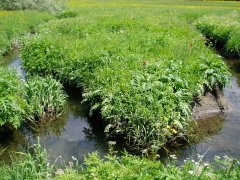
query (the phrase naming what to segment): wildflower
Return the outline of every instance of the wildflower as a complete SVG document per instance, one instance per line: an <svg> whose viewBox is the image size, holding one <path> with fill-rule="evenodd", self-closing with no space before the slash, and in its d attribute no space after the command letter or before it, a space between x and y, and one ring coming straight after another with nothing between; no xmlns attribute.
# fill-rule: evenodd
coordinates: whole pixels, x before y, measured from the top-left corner
<svg viewBox="0 0 240 180"><path fill-rule="evenodd" d="M174 155L170 155L170 158L175 159L176 161L177 157L177 156L173 154Z"/></svg>
<svg viewBox="0 0 240 180"><path fill-rule="evenodd" d="M61 169L59 169L54 173L59 176L64 174L64 171Z"/></svg>
<svg viewBox="0 0 240 180"><path fill-rule="evenodd" d="M208 163L205 163L203 164L205 167L209 165Z"/></svg>
<svg viewBox="0 0 240 180"><path fill-rule="evenodd" d="M72 159L75 161L77 161L77 158L74 156L72 156Z"/></svg>
<svg viewBox="0 0 240 180"><path fill-rule="evenodd" d="M111 145L115 145L116 143L116 141L109 141L108 144Z"/></svg>
<svg viewBox="0 0 240 180"><path fill-rule="evenodd" d="M175 134L177 134L177 130L173 128L172 127L172 132Z"/></svg>
<svg viewBox="0 0 240 180"><path fill-rule="evenodd" d="M189 174L193 174L194 172L191 170L188 171Z"/></svg>

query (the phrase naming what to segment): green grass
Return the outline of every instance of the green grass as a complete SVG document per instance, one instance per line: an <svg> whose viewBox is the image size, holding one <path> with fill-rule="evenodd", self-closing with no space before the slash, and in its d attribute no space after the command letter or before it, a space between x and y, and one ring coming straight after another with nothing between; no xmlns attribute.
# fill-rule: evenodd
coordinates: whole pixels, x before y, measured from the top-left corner
<svg viewBox="0 0 240 180"><path fill-rule="evenodd" d="M78 17L52 21L40 27L36 36L26 40L21 53L25 70L30 74L37 73L41 75L49 74L54 76L64 83L82 87L84 91L84 100L91 105L90 111L98 110L107 124L105 131L108 134L123 135L128 143L139 150L147 148L157 149L164 146L169 142L174 141L179 138L184 138L188 135L189 125L192 121L191 114L193 96L202 94L205 90L211 90L217 86L224 87L228 81L229 76L228 69L220 57L206 47L202 36L182 16L178 18L178 12L172 9L146 8L137 7L137 8L128 7L124 9L120 7L111 8L83 8L79 13Z"/></svg>
<svg viewBox="0 0 240 180"><path fill-rule="evenodd" d="M10 50L19 46L19 42L18 38L23 35L27 33L34 33L35 31L36 26L52 18L52 15L51 15L47 13L42 13L31 11L0 11L0 55L2 55L6 53Z"/></svg>
<svg viewBox="0 0 240 180"><path fill-rule="evenodd" d="M235 12L230 14L219 16L214 15L210 16L205 16L197 20L194 24L205 36L213 42L216 47L221 48L225 55L232 56L240 56L240 38L239 34L240 26L240 16L239 12Z"/></svg>

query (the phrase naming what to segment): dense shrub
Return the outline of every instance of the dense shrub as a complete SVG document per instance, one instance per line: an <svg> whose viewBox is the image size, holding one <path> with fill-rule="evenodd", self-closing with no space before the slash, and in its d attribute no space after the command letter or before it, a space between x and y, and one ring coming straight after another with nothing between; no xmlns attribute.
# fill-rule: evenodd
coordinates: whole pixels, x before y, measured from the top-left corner
<svg viewBox="0 0 240 180"><path fill-rule="evenodd" d="M42 78L37 76L33 77L29 80L28 81L26 85L26 98L29 105L29 108L27 112L27 119L34 121L37 120L41 121L46 119L55 118L60 115L64 111L66 103L66 95L64 91L63 92L63 87L59 82L49 77Z"/></svg>
<svg viewBox="0 0 240 180"><path fill-rule="evenodd" d="M25 84L16 73L16 71L8 69L0 68L0 126L2 126L5 124L11 125L16 128L18 128L21 124L24 119L25 114L27 106L27 102L25 98L26 92L24 87Z"/></svg>
<svg viewBox="0 0 240 180"><path fill-rule="evenodd" d="M65 5L65 0L1 0L0 5L0 9L9 10L23 10L27 9L45 11L56 12L62 10Z"/></svg>

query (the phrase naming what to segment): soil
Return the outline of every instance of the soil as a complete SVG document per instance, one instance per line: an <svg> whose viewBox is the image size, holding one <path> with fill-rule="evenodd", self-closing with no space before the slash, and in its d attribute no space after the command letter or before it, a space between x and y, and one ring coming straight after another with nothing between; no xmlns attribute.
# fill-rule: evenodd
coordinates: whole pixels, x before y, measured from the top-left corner
<svg viewBox="0 0 240 180"><path fill-rule="evenodd" d="M207 118L211 118L217 116L221 114L226 110L227 110L228 105L222 94L219 90L216 90L214 93L208 92L204 95L199 97L197 102L195 102L195 106L194 106L192 115L193 119L197 120Z"/></svg>

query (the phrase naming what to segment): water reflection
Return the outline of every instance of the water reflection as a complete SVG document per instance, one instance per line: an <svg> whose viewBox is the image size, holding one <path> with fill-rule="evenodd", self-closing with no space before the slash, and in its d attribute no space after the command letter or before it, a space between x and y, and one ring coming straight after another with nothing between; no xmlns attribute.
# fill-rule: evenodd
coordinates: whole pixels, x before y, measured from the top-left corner
<svg viewBox="0 0 240 180"><path fill-rule="evenodd" d="M197 159L197 154L205 154L204 159L211 162L216 155L221 156L228 155L235 158L240 158L240 143L239 139L240 133L240 61L234 60L226 60L227 63L232 71L233 75L231 78L231 86L224 88L224 97L228 105L228 109L223 113L225 114L220 114L212 118L208 119L203 119L199 121L201 124L199 129L195 129L195 131L197 138L187 145L174 150L171 152L178 155L179 161L180 162L187 158Z"/></svg>
<svg viewBox="0 0 240 180"><path fill-rule="evenodd" d="M40 142L43 147L47 149L50 161L54 161L58 156L62 156L63 161L71 161L73 156L77 157L81 161L83 160L83 156L93 151L97 151L101 154L105 154L107 151L107 143L106 143L101 123L90 124L86 115L86 111L81 103L81 91L78 89L68 89L67 93L69 97L66 112L61 116L53 121L46 123L26 125L22 129L16 130L12 129L4 130L0 132L0 151L5 150L0 157L0 160L4 160L8 161L10 156L11 152L21 151L25 150L27 146L30 146L37 143L38 137L40 137ZM1 66L6 66L17 69L16 70L25 77L25 74L21 68L21 64L17 53L12 53L1 61ZM97 120L93 122L100 122Z"/></svg>

